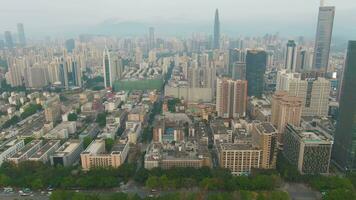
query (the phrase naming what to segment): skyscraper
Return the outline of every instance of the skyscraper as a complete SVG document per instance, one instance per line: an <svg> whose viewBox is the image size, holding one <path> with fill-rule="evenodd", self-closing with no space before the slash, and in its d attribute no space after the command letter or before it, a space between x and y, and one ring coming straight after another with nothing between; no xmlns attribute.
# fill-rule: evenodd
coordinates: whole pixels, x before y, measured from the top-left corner
<svg viewBox="0 0 356 200"><path fill-rule="evenodd" d="M113 82L116 80L115 77L115 70L112 68L114 68L113 64L114 65L111 60L111 56L109 51L106 47L103 54L103 64L104 80L105 88L108 88L113 86Z"/></svg>
<svg viewBox="0 0 356 200"><path fill-rule="evenodd" d="M19 44L22 48L23 47L26 45L26 41L24 29L24 25L22 23L18 23L17 26L18 36Z"/></svg>
<svg viewBox="0 0 356 200"><path fill-rule="evenodd" d="M5 31L4 35L5 37L5 45L8 49L12 49L14 46L14 45L11 33L10 31Z"/></svg>
<svg viewBox="0 0 356 200"><path fill-rule="evenodd" d="M334 137L334 141L333 152L332 157L335 163L343 170L347 171L356 169L356 103L356 94L355 90L356 86L356 41L349 41L347 54L346 59L341 92L339 105L339 116L337 124L336 131Z"/></svg>
<svg viewBox="0 0 356 200"><path fill-rule="evenodd" d="M266 69L267 59L267 55L265 51L261 50L249 50L247 51L246 62L246 78L248 82L248 96L252 96L261 97L263 93L264 87L264 76Z"/></svg>
<svg viewBox="0 0 356 200"><path fill-rule="evenodd" d="M234 69L233 69L236 62L240 62L240 63L245 61L245 52L243 50L237 49L229 49L229 56L228 71L228 75L229 77L233 77L233 73Z"/></svg>
<svg viewBox="0 0 356 200"><path fill-rule="evenodd" d="M220 47L220 28L219 13L217 8L215 12L214 28L213 45L213 49L219 49Z"/></svg>
<svg viewBox="0 0 356 200"><path fill-rule="evenodd" d="M319 10L316 35L315 44L313 66L313 70L316 71L322 71L326 72L327 70L329 58L330 46L332 37L332 33L335 11L335 7L325 6L324 7L323 2L322 0Z"/></svg>
<svg viewBox="0 0 356 200"><path fill-rule="evenodd" d="M246 113L247 95L247 81L242 80L238 80L234 81L233 79L222 78L217 80L216 110L219 117L228 118L244 117Z"/></svg>
<svg viewBox="0 0 356 200"><path fill-rule="evenodd" d="M149 30L149 42L148 46L149 50L151 50L155 48L155 31L154 27L150 27Z"/></svg>
<svg viewBox="0 0 356 200"><path fill-rule="evenodd" d="M296 42L295 44L294 40L289 40L287 44L287 46L285 58L285 69L291 72L294 72L296 69L297 57L297 53Z"/></svg>

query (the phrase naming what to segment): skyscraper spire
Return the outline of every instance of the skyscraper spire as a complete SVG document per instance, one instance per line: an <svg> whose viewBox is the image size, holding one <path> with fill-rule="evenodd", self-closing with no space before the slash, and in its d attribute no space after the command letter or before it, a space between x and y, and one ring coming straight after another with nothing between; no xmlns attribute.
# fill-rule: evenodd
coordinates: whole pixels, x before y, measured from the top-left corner
<svg viewBox="0 0 356 200"><path fill-rule="evenodd" d="M217 8L215 12L214 28L214 32L213 45L213 49L219 49L220 47L220 29L219 12Z"/></svg>

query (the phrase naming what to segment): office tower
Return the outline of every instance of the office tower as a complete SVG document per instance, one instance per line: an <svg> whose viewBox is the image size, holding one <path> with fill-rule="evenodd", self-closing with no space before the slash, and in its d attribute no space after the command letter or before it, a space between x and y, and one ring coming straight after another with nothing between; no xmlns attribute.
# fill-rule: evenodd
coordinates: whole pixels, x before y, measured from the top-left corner
<svg viewBox="0 0 356 200"><path fill-rule="evenodd" d="M228 118L234 118L243 117L246 115L247 97L247 81L241 80L237 80L235 81L231 79L224 78L220 78L217 80L216 99L216 110L219 117Z"/></svg>
<svg viewBox="0 0 356 200"><path fill-rule="evenodd" d="M149 38L148 49L151 50L155 48L155 31L154 27L150 27L149 30Z"/></svg>
<svg viewBox="0 0 356 200"><path fill-rule="evenodd" d="M298 73L289 73L284 70L278 72L277 76L276 87L276 91L287 91L290 96L296 96L302 98L302 116L313 116L324 117L328 116L329 102L329 98L331 87L330 81L326 79L321 77L317 78L302 78L302 74ZM306 77L312 77L307 75Z"/></svg>
<svg viewBox="0 0 356 200"><path fill-rule="evenodd" d="M232 77L234 65L237 62L242 63L240 62L245 62L245 52L243 50L237 49L229 49L229 55L228 72L228 76L231 77Z"/></svg>
<svg viewBox="0 0 356 200"><path fill-rule="evenodd" d="M65 41L65 47L67 51L67 52L72 53L75 48L75 40L73 39L69 39Z"/></svg>
<svg viewBox="0 0 356 200"><path fill-rule="evenodd" d="M103 66L104 80L105 88L112 88L113 84L113 83L116 79L115 76L115 72L113 64L111 59L111 55L108 49L106 47L103 54Z"/></svg>
<svg viewBox="0 0 356 200"><path fill-rule="evenodd" d="M82 73L80 65L74 58L72 61L71 59L71 72L72 70L71 75L72 75L71 80L72 78L72 83L73 85L78 87L82 87Z"/></svg>
<svg viewBox="0 0 356 200"><path fill-rule="evenodd" d="M260 168L267 169L273 169L276 167L277 147L277 131L274 126L270 123L266 122L254 122L253 124L251 133L252 137L252 141L253 145L259 147L262 151L260 162Z"/></svg>
<svg viewBox="0 0 356 200"><path fill-rule="evenodd" d="M266 69L267 55L265 51L261 50L249 50L247 51L246 60L246 78L248 82L248 96L252 96L261 97L263 93L264 87L264 76Z"/></svg>
<svg viewBox="0 0 356 200"><path fill-rule="evenodd" d="M213 49L219 49L220 47L220 28L219 13L217 8L215 12L214 28L213 45Z"/></svg>
<svg viewBox="0 0 356 200"><path fill-rule="evenodd" d="M69 85L68 68L68 64L67 60L66 60L63 58L60 59L59 68L59 75L61 84L65 89L69 89Z"/></svg>
<svg viewBox="0 0 356 200"><path fill-rule="evenodd" d="M271 123L277 128L278 134L277 138L279 143L283 143L283 136L285 129L285 128L288 123L296 126L300 126L302 110L302 99L298 97L294 96L290 96L287 91L276 91L272 98L272 110Z"/></svg>
<svg viewBox="0 0 356 200"><path fill-rule="evenodd" d="M341 169L345 171L351 171L356 169L356 94L355 90L356 86L356 41L349 41L343 77L339 106L339 116L337 124L336 131L334 137L335 142L333 148L333 160L337 165Z"/></svg>
<svg viewBox="0 0 356 200"><path fill-rule="evenodd" d="M311 71L312 70L313 62L314 52L310 50L306 49L298 49L297 54L297 64L296 71L299 72Z"/></svg>
<svg viewBox="0 0 356 200"><path fill-rule="evenodd" d="M14 45L11 33L10 31L5 31L4 35L5 37L5 45L8 49L12 49L14 46Z"/></svg>
<svg viewBox="0 0 356 200"><path fill-rule="evenodd" d="M285 69L291 72L294 72L296 70L297 56L297 47L295 42L293 41L295 40L289 40L287 44L287 46L285 58Z"/></svg>
<svg viewBox="0 0 356 200"><path fill-rule="evenodd" d="M18 37L19 41L19 45L22 47L26 46L26 41L24 29L24 25L22 23L18 23L17 26Z"/></svg>
<svg viewBox="0 0 356 200"><path fill-rule="evenodd" d="M246 80L246 63L244 62L236 62L233 64L232 71L232 78L235 80Z"/></svg>
<svg viewBox="0 0 356 200"><path fill-rule="evenodd" d="M320 129L303 130L302 128L298 128L290 124L289 123L286 127L283 144L284 142L283 151L284 156L289 162L289 163L296 167L301 174L325 174L329 173L330 160L333 142L332 137Z"/></svg>
<svg viewBox="0 0 356 200"><path fill-rule="evenodd" d="M330 47L331 43L333 26L335 11L335 7L325 6L324 6L322 2L319 8L319 12L317 26L316 35L314 52L313 69L315 71L322 71L326 72L327 70L329 58Z"/></svg>

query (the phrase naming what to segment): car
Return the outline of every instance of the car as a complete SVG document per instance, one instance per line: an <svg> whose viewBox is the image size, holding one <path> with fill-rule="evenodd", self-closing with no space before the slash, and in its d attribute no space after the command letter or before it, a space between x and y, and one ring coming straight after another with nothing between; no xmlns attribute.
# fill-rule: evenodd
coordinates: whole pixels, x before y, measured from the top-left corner
<svg viewBox="0 0 356 200"><path fill-rule="evenodd" d="M14 192L13 188L9 187L4 187L4 193L13 193Z"/></svg>

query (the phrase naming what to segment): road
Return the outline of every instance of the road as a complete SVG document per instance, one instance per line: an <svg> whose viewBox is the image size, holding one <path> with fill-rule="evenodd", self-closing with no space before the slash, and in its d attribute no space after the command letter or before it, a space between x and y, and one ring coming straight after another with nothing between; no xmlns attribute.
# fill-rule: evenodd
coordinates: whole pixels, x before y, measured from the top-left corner
<svg viewBox="0 0 356 200"><path fill-rule="evenodd" d="M45 194L35 193L30 196L21 196L17 193L6 194L1 192L0 195L0 199L3 200L49 200L49 196Z"/></svg>

